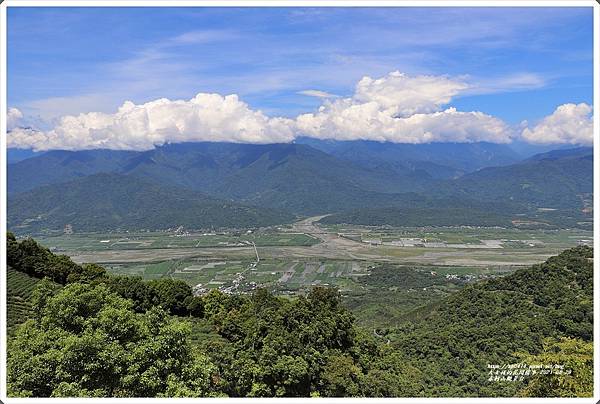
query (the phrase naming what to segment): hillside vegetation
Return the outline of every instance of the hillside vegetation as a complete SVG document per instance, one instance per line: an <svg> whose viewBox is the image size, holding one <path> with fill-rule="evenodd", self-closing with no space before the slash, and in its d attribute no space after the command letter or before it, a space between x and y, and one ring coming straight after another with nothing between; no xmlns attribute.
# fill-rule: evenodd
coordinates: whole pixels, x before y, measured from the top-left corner
<svg viewBox="0 0 600 404"><path fill-rule="evenodd" d="M231 227L252 227L290 222L296 216L331 214L323 222L374 225L385 224L399 226L458 225L553 228L590 228L592 215L591 206L593 187L593 150L589 148L558 150L537 155L519 162L504 146L484 144L434 144L425 146L380 144L376 142L308 142L328 153L305 144L261 144L205 143L168 144L144 152L125 152L105 150L76 151L52 151L8 166L9 224L15 232L31 234L60 229L69 222L79 231L163 229L184 224L190 228Z"/></svg>
<svg viewBox="0 0 600 404"><path fill-rule="evenodd" d="M31 301L34 291L40 280L40 279L15 270L8 266L7 271L7 330L9 334L12 334L18 325L26 321L31 315L32 306Z"/></svg>
<svg viewBox="0 0 600 404"><path fill-rule="evenodd" d="M538 155L519 163L510 166L485 168L460 178L451 185L451 189L444 190L459 196L467 196L476 195L481 200L521 203L530 206L559 209L570 209L583 208L580 195L593 193L593 154L591 149L585 148L559 153Z"/></svg>
<svg viewBox="0 0 600 404"><path fill-rule="evenodd" d="M403 207L365 208L329 215L321 219L318 223L327 224L338 224L342 223L375 226L381 226L385 225L401 227L426 226L490 226L512 227L511 221L517 208L508 204L479 202L463 199L429 199L421 197L419 202L407 204Z"/></svg>
<svg viewBox="0 0 600 404"><path fill-rule="evenodd" d="M149 229L166 229L183 225L187 228L196 229L228 227L258 227L288 222L294 219L293 215L270 209L246 206L230 201L221 200L192 191L159 185L133 177L114 174L96 174L63 184L42 187L9 198L8 209L9 225L21 232L38 232L42 230L62 230L66 224L71 224L76 231L100 231L120 229L132 230Z"/></svg>
<svg viewBox="0 0 600 404"><path fill-rule="evenodd" d="M10 396L191 396L444 396L524 396L542 393L548 396L591 396L592 250L588 247L571 248L542 264L519 270L508 276L465 287L392 329L388 338L360 328L334 288L316 288L306 295L288 299L259 290L251 295L225 295L215 290L201 297L193 297L189 285L169 278L147 281L134 277L112 276L96 264L77 265L64 256L56 256L30 239L18 241L9 233L7 251L8 264L17 271L39 278L45 276L67 287L57 290L44 280L33 295L29 320L18 327L8 346L8 390ZM512 364L523 359L548 361L556 359L552 345L560 352L574 352L568 361L572 374L554 378L548 385L539 376L511 382L490 381L488 364ZM192 338L192 324L201 332Z"/></svg>
<svg viewBox="0 0 600 404"><path fill-rule="evenodd" d="M582 246L565 251L541 264L518 270L507 276L466 286L460 291L449 296L414 322L404 324L397 333L395 346L409 358L412 365L421 369L427 369L425 382L433 395L462 396L515 395L520 387L518 383L493 384L488 382L485 370L489 364L519 363L519 353L538 354L543 350L544 339L574 338L591 345L593 320L593 276L592 249Z"/></svg>

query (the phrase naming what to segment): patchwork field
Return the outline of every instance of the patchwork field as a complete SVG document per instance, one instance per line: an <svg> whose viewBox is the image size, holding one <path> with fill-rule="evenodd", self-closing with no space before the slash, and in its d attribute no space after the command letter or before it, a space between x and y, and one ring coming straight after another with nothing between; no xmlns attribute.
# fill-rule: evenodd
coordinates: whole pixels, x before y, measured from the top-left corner
<svg viewBox="0 0 600 404"><path fill-rule="evenodd" d="M197 295L216 289L229 293L247 293L261 286L282 295L305 293L312 287L318 285L338 287L360 324L381 331L397 324L420 308L435 304L438 300L472 282L509 273L518 268L541 262L567 248L581 244L592 244L592 232L584 230L536 230L464 227L401 228L354 226L322 226L316 223L322 217L311 217L288 226L217 233L158 232L134 233L90 233L41 238L40 242L56 253L70 255L77 263L93 262L103 265L112 273L142 276L145 280L169 277L183 280L192 286ZM27 299L11 302L13 323L28 309Z"/></svg>
<svg viewBox="0 0 600 404"><path fill-rule="evenodd" d="M50 246L56 252L96 251L133 250L176 249L180 248L233 247L247 246L253 243L258 246L310 246L319 242L317 238L304 234L291 232L287 233L246 233L242 234L238 233L221 234L209 233L185 233L181 234L169 232L147 232L145 233L85 233L46 237L37 237L42 244Z"/></svg>

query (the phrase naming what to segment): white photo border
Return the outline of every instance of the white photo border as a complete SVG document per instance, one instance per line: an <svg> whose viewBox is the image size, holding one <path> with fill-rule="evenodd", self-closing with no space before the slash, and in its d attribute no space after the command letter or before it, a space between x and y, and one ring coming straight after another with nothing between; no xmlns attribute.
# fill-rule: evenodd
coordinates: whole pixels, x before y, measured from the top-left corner
<svg viewBox="0 0 600 404"><path fill-rule="evenodd" d="M208 402L215 403L236 403L257 402L266 403L299 402L305 400L333 403L384 402L393 403L465 403L469 404L492 403L568 403L597 404L600 399L600 260L594 259L593 299L594 307L594 393L592 398L442 398L436 397L416 398L144 398L7 398L6 362L7 322L6 268L7 180L7 35L7 7L198 7L291 7L363 7L368 8L391 7L497 7L501 8L522 7L593 7L594 56L593 95L594 173L594 213L600 212L600 157L598 150L600 139L600 115L598 111L600 104L599 90L600 86L600 3L593 0L453 0L322 0L123 0L0 0L0 189L0 308L0 395L0 400L6 404L31 403L163 403L167 402L188 403ZM596 255L600 252L600 220L594 220L594 248Z"/></svg>

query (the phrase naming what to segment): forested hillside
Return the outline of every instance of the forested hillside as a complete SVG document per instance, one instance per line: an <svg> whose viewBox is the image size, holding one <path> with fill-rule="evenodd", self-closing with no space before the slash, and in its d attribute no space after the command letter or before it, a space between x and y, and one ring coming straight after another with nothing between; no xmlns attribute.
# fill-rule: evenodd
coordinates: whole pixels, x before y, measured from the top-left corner
<svg viewBox="0 0 600 404"><path fill-rule="evenodd" d="M365 208L332 214L322 218L319 222L325 224L335 224L342 223L375 226L387 225L392 226L492 226L512 227L511 219L514 217L514 213L519 211L517 207L508 203L479 202L468 199L434 198L419 197L414 203L406 203L401 207Z"/></svg>
<svg viewBox="0 0 600 404"><path fill-rule="evenodd" d="M487 167L508 165L518 162L520 156L509 145L497 144L486 142L462 143L436 142L420 144L398 143L371 141L366 140L340 141L325 139L302 138L297 141L306 144L340 158L360 164L367 167L373 167L388 165L401 172L409 171L424 172L434 178L445 179L457 178L467 173Z"/></svg>
<svg viewBox="0 0 600 404"><path fill-rule="evenodd" d="M189 229L195 229L229 227L258 227L289 222L295 219L293 215L275 210L243 205L235 202L214 198L200 193L141 180L135 177L112 174L96 174L62 184L46 186L10 197L8 207L9 225L22 232L36 232L47 230L61 231L68 222L77 231L99 231L121 229L133 230L148 229L166 229L183 225Z"/></svg>
<svg viewBox="0 0 600 404"><path fill-rule="evenodd" d="M464 176L451 185L452 189L446 192L454 192L457 196L477 194L481 200L515 202L538 207L560 209L583 209L582 196L593 193L593 153L590 147L568 151L558 151L535 156L521 163L503 167L486 168Z"/></svg>
<svg viewBox="0 0 600 404"><path fill-rule="evenodd" d="M8 396L116 396L120 397L181 396L494 396L535 395L541 392L547 396L591 396L592 265L593 253L589 247L576 247L539 264L504 277L467 286L390 330L388 338L360 328L335 288L315 288L305 296L284 299L261 289L250 295L228 295L215 291L195 298L187 284L167 278L144 282L139 278L108 275L103 268L93 264L79 265L64 256L57 256L30 239L21 241L8 234L7 261L14 270L36 278L48 277L32 292L30 317L8 340ZM538 375L511 382L490 380L488 365L516 363L525 359L545 364L560 359L572 369L571 375L544 377ZM200 328L205 332L192 338L192 330ZM50 281L66 286L58 290Z"/></svg>
<svg viewBox="0 0 600 404"><path fill-rule="evenodd" d="M463 225L511 227L514 223L526 223L526 226L543 228L568 227L592 228L591 206L593 198L593 150L586 147L538 154L520 163L498 167L488 167L450 181L439 181L430 190L423 193L416 207L408 203L383 206L364 205L357 209L335 213L322 219L322 223L332 224L341 223L368 225L419 226L452 226Z"/></svg>
<svg viewBox="0 0 600 404"><path fill-rule="evenodd" d="M433 395L462 396L515 395L522 386L517 383L492 384L487 382L488 375L483 370L490 364L519 363L519 354L537 354L542 351L544 342L553 343L561 338L573 338L591 345L592 337L593 313L592 289L593 283L593 251L588 247L577 247L550 258L544 263L516 271L511 275L467 286L459 292L448 297L432 310L413 323L405 324L398 333L395 347L405 354L413 366L422 369L427 369L425 382Z"/></svg>
<svg viewBox="0 0 600 404"><path fill-rule="evenodd" d="M186 223L190 227L239 227L283 223L296 216L331 214L324 222L372 225L385 224L403 226L447 225L512 226L513 222L534 223L537 227L588 228L591 224L593 181L593 149L587 148L551 151L518 162L505 146L480 143L475 144L389 145L376 142L340 143L316 142L325 152L304 144L266 144L262 145L202 142L164 145L144 152L100 150L78 151L52 151L8 166L9 217L10 227L19 233L36 234L44 230L62 229L66 223L77 224L78 231L161 229ZM178 209L165 209L170 203Z"/></svg>

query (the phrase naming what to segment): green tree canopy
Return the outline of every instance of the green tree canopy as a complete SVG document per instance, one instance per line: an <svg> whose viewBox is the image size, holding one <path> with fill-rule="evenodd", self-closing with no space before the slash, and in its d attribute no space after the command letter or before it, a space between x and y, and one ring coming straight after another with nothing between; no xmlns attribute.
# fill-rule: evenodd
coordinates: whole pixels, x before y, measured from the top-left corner
<svg viewBox="0 0 600 404"><path fill-rule="evenodd" d="M593 343L573 338L567 338L555 339L549 338L544 341L543 350L539 355L531 355L525 354L521 356L524 362L530 365L542 365L554 367L555 372L557 364L563 367L559 373L547 374L538 374L532 377L526 386L517 395L524 397L593 397Z"/></svg>
<svg viewBox="0 0 600 404"><path fill-rule="evenodd" d="M131 302L112 292L104 285L95 286L76 283L67 286L53 296L49 295L49 289L44 284L36 294L34 303L40 314L20 326L8 347L8 392L10 396L112 396L123 397L188 396L204 396L212 394L211 375L216 370L206 357L193 352L187 338L190 331L188 324L169 317L163 309L155 307L143 314L134 312Z"/></svg>

